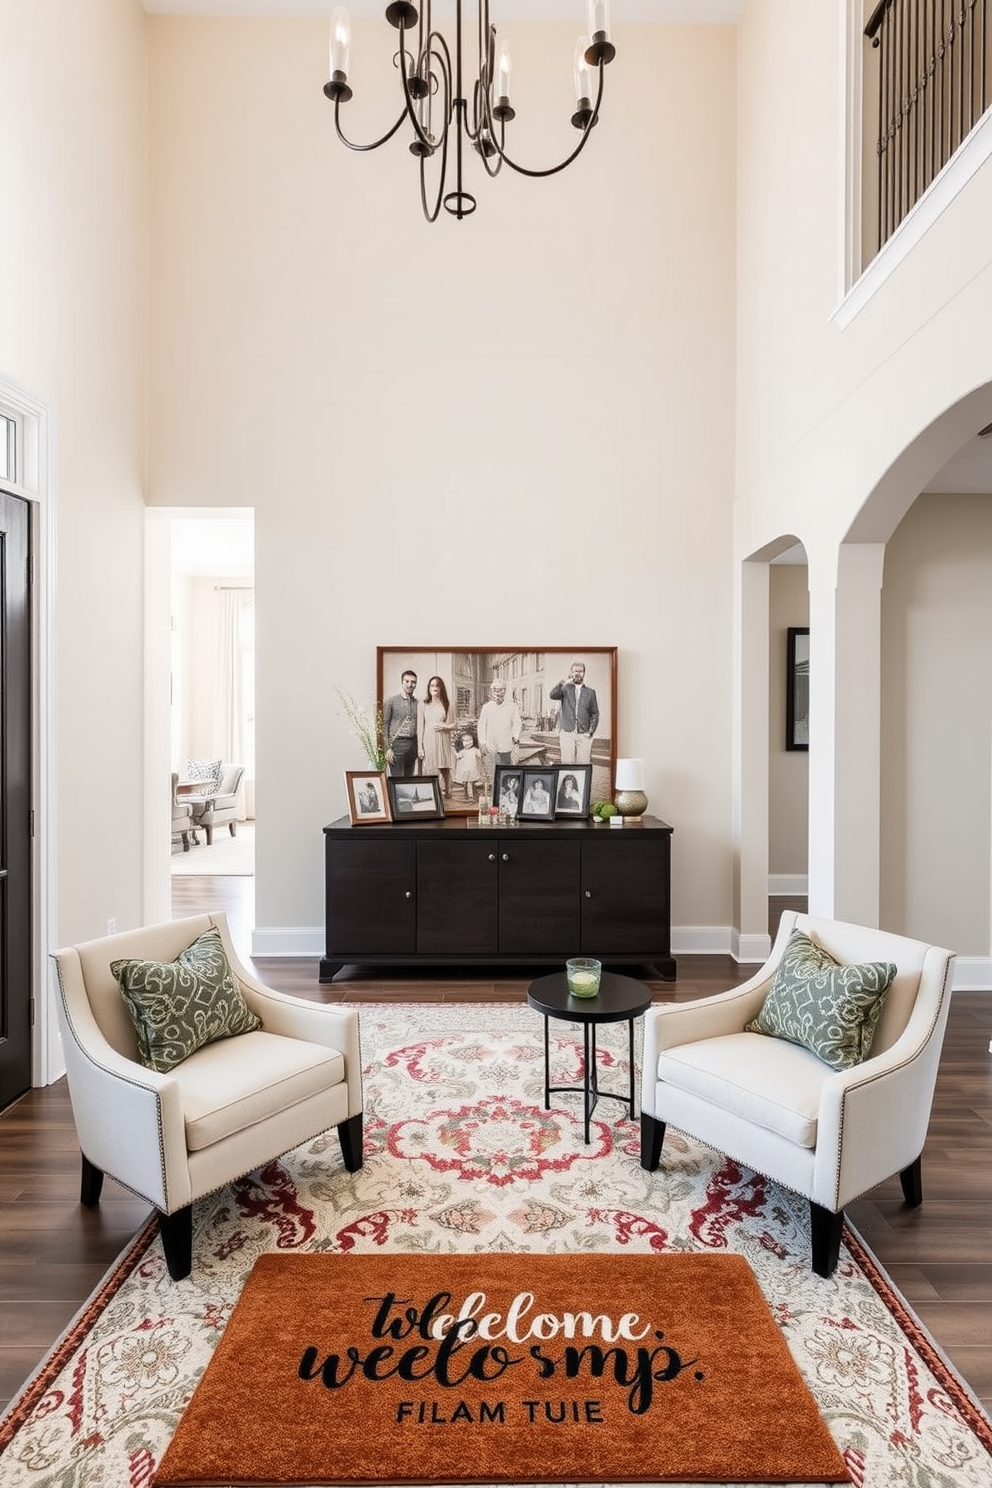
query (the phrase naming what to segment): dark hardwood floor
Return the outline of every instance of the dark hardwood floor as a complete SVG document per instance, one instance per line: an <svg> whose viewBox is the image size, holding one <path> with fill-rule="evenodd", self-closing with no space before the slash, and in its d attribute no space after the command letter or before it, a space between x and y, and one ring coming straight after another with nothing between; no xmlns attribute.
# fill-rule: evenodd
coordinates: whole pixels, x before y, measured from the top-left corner
<svg viewBox="0 0 992 1488"><path fill-rule="evenodd" d="M957 993L953 999L923 1167L925 1202L918 1211L905 1208L897 1179L888 1181L850 1207L849 1218L988 1411L992 1409L992 1204L992 993ZM148 1206L107 1179L99 1208L85 1211L78 1203L79 1155L65 1081L30 1092L0 1116L0 1411L29 1375L149 1213ZM448 1001L524 1001L529 975L481 974L440 982L425 970L415 976L371 976L345 972L330 987L318 984L316 960L256 961L259 978L287 991L321 1001L375 1002ZM239 952L248 960L253 914L253 879L176 877L173 881L173 914L179 916L209 909L226 911ZM754 968L740 968L724 956L680 957L676 983L651 982L656 998L685 1000L714 993L745 979ZM782 908L802 907L802 901L775 899L770 914L772 934Z"/></svg>

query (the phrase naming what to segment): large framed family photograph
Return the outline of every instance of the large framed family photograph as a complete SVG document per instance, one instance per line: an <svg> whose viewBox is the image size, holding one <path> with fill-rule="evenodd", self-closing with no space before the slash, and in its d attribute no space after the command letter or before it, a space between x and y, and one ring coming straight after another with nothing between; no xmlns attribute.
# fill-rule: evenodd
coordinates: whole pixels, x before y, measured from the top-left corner
<svg viewBox="0 0 992 1488"><path fill-rule="evenodd" d="M403 646L376 648L377 703L381 707L388 777L437 776L445 815L477 812L480 794L495 800L497 766L513 766L519 771L538 771L552 805L548 816L541 789L533 794L529 820L552 819L557 815L586 815L593 800L611 798L617 749L617 650L616 646L464 649L443 647ZM572 775L563 807L557 804L566 773ZM521 809L528 783L517 781Z"/></svg>

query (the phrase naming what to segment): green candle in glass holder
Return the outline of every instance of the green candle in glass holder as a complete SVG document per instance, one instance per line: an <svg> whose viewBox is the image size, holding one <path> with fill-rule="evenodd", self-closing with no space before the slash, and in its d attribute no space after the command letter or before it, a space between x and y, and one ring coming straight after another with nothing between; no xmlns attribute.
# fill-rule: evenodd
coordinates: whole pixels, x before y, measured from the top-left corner
<svg viewBox="0 0 992 1488"><path fill-rule="evenodd" d="M569 994L574 997L583 998L591 998L598 995L601 975L601 961L586 957L570 958L566 963L566 972Z"/></svg>

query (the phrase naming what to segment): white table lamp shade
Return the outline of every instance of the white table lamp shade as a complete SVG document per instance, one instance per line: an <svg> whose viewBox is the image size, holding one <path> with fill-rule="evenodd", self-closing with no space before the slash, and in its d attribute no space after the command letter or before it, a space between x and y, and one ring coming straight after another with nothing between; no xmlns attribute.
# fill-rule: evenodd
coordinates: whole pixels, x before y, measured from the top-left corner
<svg viewBox="0 0 992 1488"><path fill-rule="evenodd" d="M645 785L644 759L640 758L617 759L615 779L615 789L620 790L643 790Z"/></svg>

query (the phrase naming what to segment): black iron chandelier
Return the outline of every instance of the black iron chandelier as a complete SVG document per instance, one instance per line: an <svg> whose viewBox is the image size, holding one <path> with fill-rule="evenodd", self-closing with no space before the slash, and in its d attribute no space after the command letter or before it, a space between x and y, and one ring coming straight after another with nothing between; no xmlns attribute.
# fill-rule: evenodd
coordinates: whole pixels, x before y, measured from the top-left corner
<svg viewBox="0 0 992 1488"><path fill-rule="evenodd" d="M454 56L443 34L432 25L431 0L426 0L420 14L410 0L391 0L384 17L400 34L394 62L402 81L403 107L397 120L383 136L368 144L355 143L341 130L340 109L353 95L348 83L350 27L347 11L339 5L331 15L330 78L323 91L334 104L336 135L351 150L368 152L388 142L407 120L413 128L409 151L419 159L422 209L428 222L435 222L442 206L459 220L476 211L476 200L463 184L463 152L468 146L475 150L491 178L505 165L524 176L545 177L561 172L579 156L598 120L603 93L605 67L616 55L609 36L608 0L588 0L588 35L580 37L576 46L574 68L576 107L570 121L582 137L564 161L545 169L529 169L511 158L505 147L506 126L516 117L510 99L511 63L507 41L499 40L489 18L489 0L478 0L478 70L468 100L463 82L462 0L456 0ZM445 192L451 132L454 136L455 189ZM429 185L428 161L433 161L436 189Z"/></svg>

